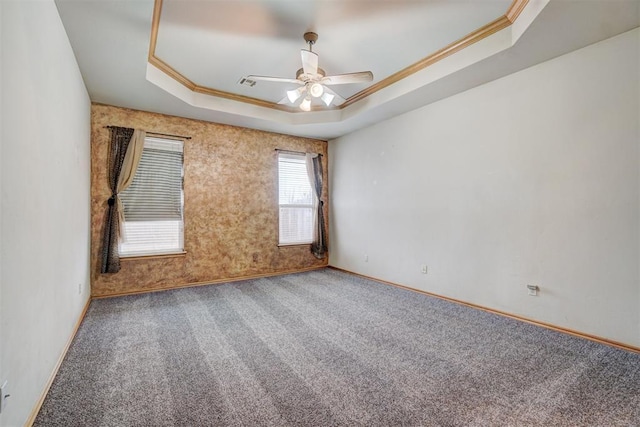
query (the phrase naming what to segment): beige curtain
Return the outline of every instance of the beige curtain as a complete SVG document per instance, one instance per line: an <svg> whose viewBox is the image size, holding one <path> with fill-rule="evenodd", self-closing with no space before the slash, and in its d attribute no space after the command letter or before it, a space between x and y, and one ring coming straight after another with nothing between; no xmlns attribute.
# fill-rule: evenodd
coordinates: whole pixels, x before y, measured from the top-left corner
<svg viewBox="0 0 640 427"><path fill-rule="evenodd" d="M129 187L133 180L141 158L144 146L144 142L146 137L146 132L141 130L135 129L126 152L118 180L116 189L117 195ZM120 198L121 197L117 197L119 224L119 235L121 243L126 241L124 207Z"/></svg>
<svg viewBox="0 0 640 427"><path fill-rule="evenodd" d="M107 209L103 237L101 273L117 273L120 269L119 245L121 230L124 221L122 205L117 194L131 183L139 162L144 144L145 132L132 129L113 126L111 130L108 164L108 183L111 195L107 201Z"/></svg>

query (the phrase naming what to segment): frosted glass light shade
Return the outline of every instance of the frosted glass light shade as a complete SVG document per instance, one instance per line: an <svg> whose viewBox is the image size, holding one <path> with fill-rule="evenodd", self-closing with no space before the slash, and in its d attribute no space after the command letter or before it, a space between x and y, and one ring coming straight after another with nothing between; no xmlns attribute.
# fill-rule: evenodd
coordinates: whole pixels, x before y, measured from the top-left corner
<svg viewBox="0 0 640 427"><path fill-rule="evenodd" d="M317 98L318 97L322 96L322 95L324 91L323 86L319 83L315 83L310 86L310 87L309 91L311 95L312 96Z"/></svg>
<svg viewBox="0 0 640 427"><path fill-rule="evenodd" d="M300 91L297 89L293 90L290 90L286 92L288 98L291 103L294 103L301 95Z"/></svg>
<svg viewBox="0 0 640 427"><path fill-rule="evenodd" d="M300 109L304 111L310 111L311 109L311 101L310 97L307 96L302 102L300 105Z"/></svg>
<svg viewBox="0 0 640 427"><path fill-rule="evenodd" d="M330 106L332 102L335 97L334 95L328 93L324 93L321 98L322 100L326 105L326 106Z"/></svg>

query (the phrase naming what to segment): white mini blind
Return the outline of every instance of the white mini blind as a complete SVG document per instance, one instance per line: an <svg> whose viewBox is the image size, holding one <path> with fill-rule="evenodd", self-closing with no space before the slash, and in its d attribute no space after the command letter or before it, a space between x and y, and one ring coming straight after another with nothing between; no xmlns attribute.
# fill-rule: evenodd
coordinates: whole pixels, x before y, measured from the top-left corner
<svg viewBox="0 0 640 427"><path fill-rule="evenodd" d="M306 165L306 159L304 154L286 153L281 152L278 156L279 190L279 245L305 244L311 243L313 238L314 202L314 196L309 181Z"/></svg>
<svg viewBox="0 0 640 427"><path fill-rule="evenodd" d="M125 225L125 238L120 245L120 256L131 256L183 252L183 141L151 137L147 137L139 164L131 185L119 195L124 207Z"/></svg>
<svg viewBox="0 0 640 427"><path fill-rule="evenodd" d="M119 195L124 205L124 213L126 221L147 221L178 220L182 219L182 197L183 141L167 140L147 137L145 141L143 152L135 175L132 184Z"/></svg>

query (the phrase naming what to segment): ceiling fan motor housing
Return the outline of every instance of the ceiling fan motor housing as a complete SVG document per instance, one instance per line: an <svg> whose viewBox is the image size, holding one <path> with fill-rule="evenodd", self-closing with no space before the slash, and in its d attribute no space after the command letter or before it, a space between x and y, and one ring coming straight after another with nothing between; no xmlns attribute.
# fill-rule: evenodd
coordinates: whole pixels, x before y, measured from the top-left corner
<svg viewBox="0 0 640 427"><path fill-rule="evenodd" d="M306 83L306 82L313 81L317 81L326 76L326 74L324 70L318 67L317 72L317 74L313 75L309 74L305 74L303 68L298 69L296 73L296 79L300 80Z"/></svg>

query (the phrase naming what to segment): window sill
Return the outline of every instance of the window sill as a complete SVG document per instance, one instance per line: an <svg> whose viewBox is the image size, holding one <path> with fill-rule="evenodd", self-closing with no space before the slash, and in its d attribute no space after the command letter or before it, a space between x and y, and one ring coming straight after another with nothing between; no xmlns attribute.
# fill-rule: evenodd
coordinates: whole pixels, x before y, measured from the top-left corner
<svg viewBox="0 0 640 427"><path fill-rule="evenodd" d="M172 253L164 254L160 254L138 255L124 256L120 256L120 261L126 261L145 260L159 258L170 258L183 257L188 253L185 251L181 252Z"/></svg>

